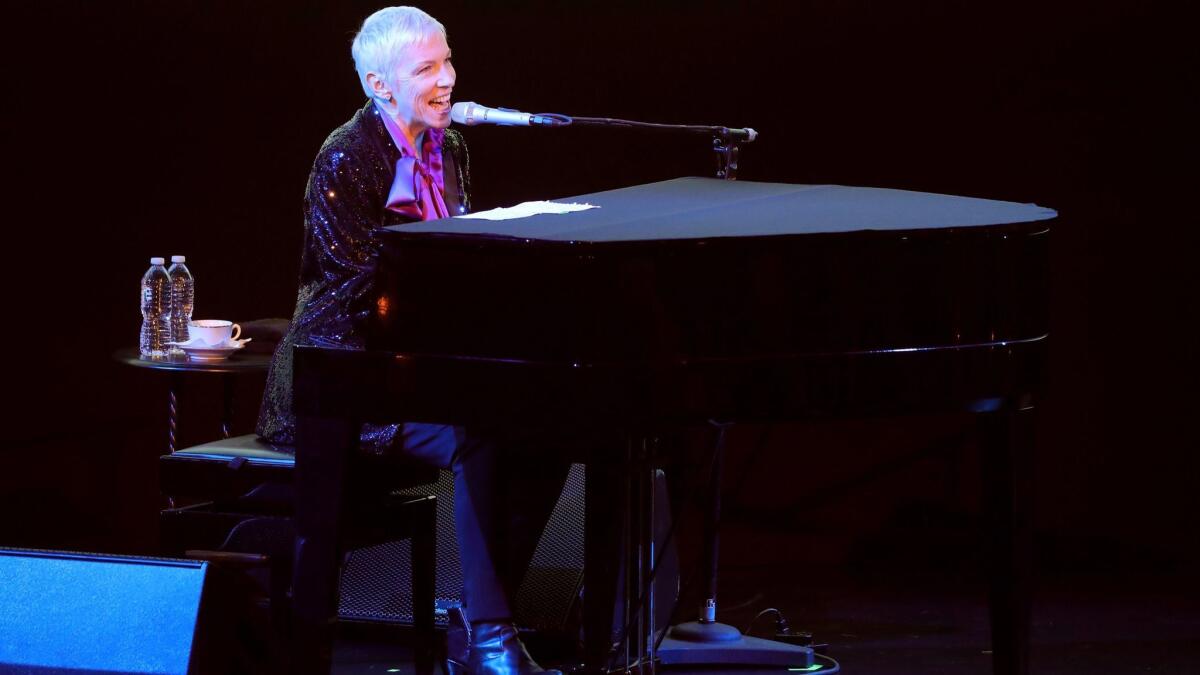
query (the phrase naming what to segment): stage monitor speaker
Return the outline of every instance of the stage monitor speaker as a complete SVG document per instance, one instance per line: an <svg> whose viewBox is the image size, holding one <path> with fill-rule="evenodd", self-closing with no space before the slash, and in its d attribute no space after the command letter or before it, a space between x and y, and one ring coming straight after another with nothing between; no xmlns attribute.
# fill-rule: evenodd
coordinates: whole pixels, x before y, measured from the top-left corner
<svg viewBox="0 0 1200 675"><path fill-rule="evenodd" d="M149 673L188 674L207 568L205 562L0 548L0 673Z"/></svg>
<svg viewBox="0 0 1200 675"><path fill-rule="evenodd" d="M570 469L563 492L547 524L518 593L514 619L521 628L554 634L569 634L578 630L581 588L583 581L583 542L585 518L585 466L575 463ZM339 616L343 619L412 624L413 610L410 588L410 545L407 540L358 550L351 553L343 567L339 600ZM454 526L453 505L453 474L443 469L436 485L405 490L414 494L435 494L437 498L437 560L435 590L436 608L435 620L441 625L446 622L446 609L461 603L462 572ZM678 563L672 544L664 557L657 584L656 607L661 608L660 625L665 625L678 594ZM660 545L669 527L669 512L665 480L660 473L656 491L658 502L656 530Z"/></svg>

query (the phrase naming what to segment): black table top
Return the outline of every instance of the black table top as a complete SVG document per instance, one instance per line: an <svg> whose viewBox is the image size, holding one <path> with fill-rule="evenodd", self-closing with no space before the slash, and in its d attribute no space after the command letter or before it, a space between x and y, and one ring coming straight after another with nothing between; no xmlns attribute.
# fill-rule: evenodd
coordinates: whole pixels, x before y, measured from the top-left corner
<svg viewBox="0 0 1200 675"><path fill-rule="evenodd" d="M236 353L223 361L207 362L190 361L186 355L169 357L158 360L146 359L141 357L137 348L123 348L113 353L113 358L122 363L132 366L156 370L230 374L260 372L267 370L271 360L271 354L253 353Z"/></svg>

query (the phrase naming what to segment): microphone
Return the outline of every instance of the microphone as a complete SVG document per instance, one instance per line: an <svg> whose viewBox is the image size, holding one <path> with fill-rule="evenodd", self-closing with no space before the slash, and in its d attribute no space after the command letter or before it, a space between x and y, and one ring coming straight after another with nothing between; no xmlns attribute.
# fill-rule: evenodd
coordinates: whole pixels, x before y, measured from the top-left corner
<svg viewBox="0 0 1200 675"><path fill-rule="evenodd" d="M453 104L451 111L451 118L453 122L470 126L481 124L493 124L507 126L559 126L563 123L550 116L526 113L513 110L492 108L480 105L474 102L459 102Z"/></svg>
<svg viewBox="0 0 1200 675"><path fill-rule="evenodd" d="M722 127L717 130L717 134L727 135L730 140L749 143L755 141L759 133L752 128L728 128Z"/></svg>

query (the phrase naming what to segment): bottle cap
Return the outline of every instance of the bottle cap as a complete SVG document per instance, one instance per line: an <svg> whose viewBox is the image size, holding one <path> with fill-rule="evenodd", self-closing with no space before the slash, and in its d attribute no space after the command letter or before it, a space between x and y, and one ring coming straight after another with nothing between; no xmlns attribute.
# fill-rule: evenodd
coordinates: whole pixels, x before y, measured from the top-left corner
<svg viewBox="0 0 1200 675"><path fill-rule="evenodd" d="M171 263L185 263L186 261L185 256L179 255L175 255L171 256Z"/></svg>
<svg viewBox="0 0 1200 675"><path fill-rule="evenodd" d="M152 257L150 260L151 265L163 265L165 262L164 258L160 257Z"/></svg>

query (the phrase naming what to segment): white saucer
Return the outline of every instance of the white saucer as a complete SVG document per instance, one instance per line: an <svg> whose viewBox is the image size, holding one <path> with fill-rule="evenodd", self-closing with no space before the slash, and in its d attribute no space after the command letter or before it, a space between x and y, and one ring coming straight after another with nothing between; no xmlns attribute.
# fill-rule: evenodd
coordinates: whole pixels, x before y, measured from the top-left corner
<svg viewBox="0 0 1200 675"><path fill-rule="evenodd" d="M213 345L206 343L199 339L195 339L180 343L172 342L167 344L180 347L188 355L189 360L207 362L224 360L237 351L243 348L244 344L251 341L251 337L239 340L231 340Z"/></svg>

